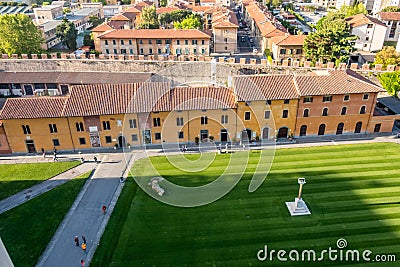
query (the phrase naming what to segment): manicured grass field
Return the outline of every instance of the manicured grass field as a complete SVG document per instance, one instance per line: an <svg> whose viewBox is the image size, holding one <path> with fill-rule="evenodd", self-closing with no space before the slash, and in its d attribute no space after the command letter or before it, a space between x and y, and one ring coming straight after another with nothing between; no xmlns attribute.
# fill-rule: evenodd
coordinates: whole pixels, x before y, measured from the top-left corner
<svg viewBox="0 0 400 267"><path fill-rule="evenodd" d="M380 143L382 144L370 144L292 149L278 149L269 175L260 188L252 194L248 192L249 183L259 157L260 151L252 151L249 165L243 178L231 192L221 199L209 205L195 208L180 208L167 205L155 200L140 189L132 179L128 181L118 202L91 266L277 266L341 266L356 263L343 261L330 261L326 254L324 263L302 262L291 261L286 253L287 262L277 261L275 251L273 263L269 258L264 262L257 261L257 252L268 244L268 250L287 250L295 249L301 253L304 250L314 249L318 253L325 249L338 249L336 243L339 238L347 239L347 247L342 251L358 249L361 256L364 249L372 250L371 260L378 254L396 254L397 263L372 263L376 266L398 266L400 259L400 146L396 144ZM199 173L185 173L173 167L165 157L152 157L151 161L165 178L178 184L188 186L202 185L215 179L228 161L229 155L217 155L216 159L210 167ZM308 180L303 191L303 198L311 209L312 216L291 217L285 205L285 201L293 201L298 191L297 177L304 177ZM145 177L148 172L148 163L143 159L135 164L133 173ZM365 262L361 261L358 266L364 266Z"/></svg>
<svg viewBox="0 0 400 267"><path fill-rule="evenodd" d="M91 172L88 172L27 202L0 215L0 235L15 266L34 266L37 261L49 242L71 206Z"/></svg>
<svg viewBox="0 0 400 267"><path fill-rule="evenodd" d="M28 188L36 184L48 179L80 164L78 161L72 161L68 162L55 162L45 163L11 164L4 164L0 165L0 200L4 199L26 188Z"/></svg>

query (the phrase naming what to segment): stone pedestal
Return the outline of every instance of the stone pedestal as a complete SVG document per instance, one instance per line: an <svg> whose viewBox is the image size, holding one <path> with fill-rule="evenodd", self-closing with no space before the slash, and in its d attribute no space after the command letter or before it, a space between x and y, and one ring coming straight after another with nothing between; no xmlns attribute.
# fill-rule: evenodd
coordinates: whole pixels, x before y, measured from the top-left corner
<svg viewBox="0 0 400 267"><path fill-rule="evenodd" d="M293 202L286 202L286 205L292 217L293 216L306 215L310 215L311 213L308 208L305 202L300 198L295 198L295 201Z"/></svg>

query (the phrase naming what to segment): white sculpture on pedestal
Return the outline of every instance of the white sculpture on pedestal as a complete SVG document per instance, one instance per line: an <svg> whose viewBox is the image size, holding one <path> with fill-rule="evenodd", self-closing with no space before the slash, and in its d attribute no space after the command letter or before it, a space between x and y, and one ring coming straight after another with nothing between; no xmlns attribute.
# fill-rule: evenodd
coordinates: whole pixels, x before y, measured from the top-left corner
<svg viewBox="0 0 400 267"><path fill-rule="evenodd" d="M298 197L297 198L296 197L294 202L286 202L286 205L291 215L292 216L303 215L307 215L311 214L306 204L302 199L301 197L302 193L302 188L305 183L306 183L305 178L298 178L298 182L300 186L299 189Z"/></svg>

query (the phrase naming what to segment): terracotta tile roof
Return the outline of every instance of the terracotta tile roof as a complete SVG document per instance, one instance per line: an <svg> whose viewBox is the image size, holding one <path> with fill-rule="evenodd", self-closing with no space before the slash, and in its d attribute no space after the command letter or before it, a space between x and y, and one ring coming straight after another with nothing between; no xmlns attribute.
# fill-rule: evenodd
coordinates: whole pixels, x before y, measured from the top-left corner
<svg viewBox="0 0 400 267"><path fill-rule="evenodd" d="M381 20L390 21L400 21L400 12L382 12L378 13L378 14Z"/></svg>
<svg viewBox="0 0 400 267"><path fill-rule="evenodd" d="M140 113L154 111L170 111L171 109L170 91L171 91L169 82L147 82L141 84L138 91L136 92L135 97L132 101L133 105L132 104L128 112L133 113Z"/></svg>
<svg viewBox="0 0 400 267"><path fill-rule="evenodd" d="M125 14L119 14L109 19L112 21L130 21L130 19L125 16L123 15Z"/></svg>
<svg viewBox="0 0 400 267"><path fill-rule="evenodd" d="M386 23L385 25L383 22L376 18L372 17L368 15L362 14L359 14L355 15L345 19L349 24L352 28L360 26L371 23L381 25L386 27Z"/></svg>
<svg viewBox="0 0 400 267"><path fill-rule="evenodd" d="M295 76L295 81L300 94L301 96L324 95L344 94L359 93L365 93L380 92L384 90L360 75L351 70L341 71L325 71L314 71L308 75L300 76Z"/></svg>
<svg viewBox="0 0 400 267"><path fill-rule="evenodd" d="M26 119L45 118L49 118L62 117L62 115L67 98L68 97L56 97L40 97L18 98L8 98L0 114L0 118L4 120L11 119Z"/></svg>
<svg viewBox="0 0 400 267"><path fill-rule="evenodd" d="M91 30L93 32L103 32L114 29L109 25L106 23L104 23L100 25Z"/></svg>
<svg viewBox="0 0 400 267"><path fill-rule="evenodd" d="M88 84L109 83L113 84L120 83L130 83L145 82L151 77L152 73L131 73L109 72L0 72L0 83L25 83L29 84L38 83L49 83L72 84Z"/></svg>
<svg viewBox="0 0 400 267"><path fill-rule="evenodd" d="M224 87L176 87L170 91L172 91L171 101L173 110L200 110L207 109L211 110L216 109L231 108L235 108L235 97L233 92L231 89Z"/></svg>
<svg viewBox="0 0 400 267"><path fill-rule="evenodd" d="M111 27L111 31L113 29L123 29L124 27L124 25L128 25L128 22L127 21L117 20L113 21L115 20L107 22L107 24ZM105 32L104 30L103 32Z"/></svg>
<svg viewBox="0 0 400 267"><path fill-rule="evenodd" d="M157 9L156 12L157 14L168 13L169 13L176 10L181 10L177 7L161 7Z"/></svg>
<svg viewBox="0 0 400 267"><path fill-rule="evenodd" d="M131 7L127 9L123 12L126 13L133 13L140 14L141 12L141 11L134 7Z"/></svg>
<svg viewBox="0 0 400 267"><path fill-rule="evenodd" d="M234 12L228 10L226 11L218 11L213 13L212 16L212 24L213 28L224 28L228 27L233 28L238 28L238 23L237 18Z"/></svg>
<svg viewBox="0 0 400 267"><path fill-rule="evenodd" d="M174 29L142 29L138 30L134 29L116 29L105 33L99 36L100 39L133 39L137 38L144 39L209 39L208 35L196 29L184 29L180 30Z"/></svg>
<svg viewBox="0 0 400 267"><path fill-rule="evenodd" d="M288 35L284 36L279 36L273 37L272 36L271 41L277 45L282 46L303 46L306 36L304 35Z"/></svg>
<svg viewBox="0 0 400 267"><path fill-rule="evenodd" d="M134 8L141 12L142 12L143 8L149 6L151 6L151 4L150 4L145 1L142 1L134 5Z"/></svg>
<svg viewBox="0 0 400 267"><path fill-rule="evenodd" d="M233 80L235 93L237 94L238 101L245 101L268 100L296 99L300 97L299 96L294 83L294 75L251 75L249 76L235 76Z"/></svg>

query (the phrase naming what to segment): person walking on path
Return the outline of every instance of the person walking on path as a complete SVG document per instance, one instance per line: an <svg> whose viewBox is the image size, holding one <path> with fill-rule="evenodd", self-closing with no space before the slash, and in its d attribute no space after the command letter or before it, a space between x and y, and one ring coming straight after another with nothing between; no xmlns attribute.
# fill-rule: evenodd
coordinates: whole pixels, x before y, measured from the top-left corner
<svg viewBox="0 0 400 267"><path fill-rule="evenodd" d="M84 252L86 252L87 245L84 243L83 244L82 242L81 247Z"/></svg>
<svg viewBox="0 0 400 267"><path fill-rule="evenodd" d="M98 157L94 156L94 160L96 164L98 163L97 158Z"/></svg>
<svg viewBox="0 0 400 267"><path fill-rule="evenodd" d="M44 159L46 156L44 148L41 148L41 151Z"/></svg>
<svg viewBox="0 0 400 267"><path fill-rule="evenodd" d="M79 240L78 236L75 236L74 240L77 247L78 246L79 248Z"/></svg>
<svg viewBox="0 0 400 267"><path fill-rule="evenodd" d="M106 212L107 207L104 205L102 207L103 214L107 213Z"/></svg>
<svg viewBox="0 0 400 267"><path fill-rule="evenodd" d="M86 266L85 265L85 262L82 258L80 262L82 267Z"/></svg>
<svg viewBox="0 0 400 267"><path fill-rule="evenodd" d="M82 239L84 244L88 243L86 241L86 239L84 235L83 236L82 234Z"/></svg>

